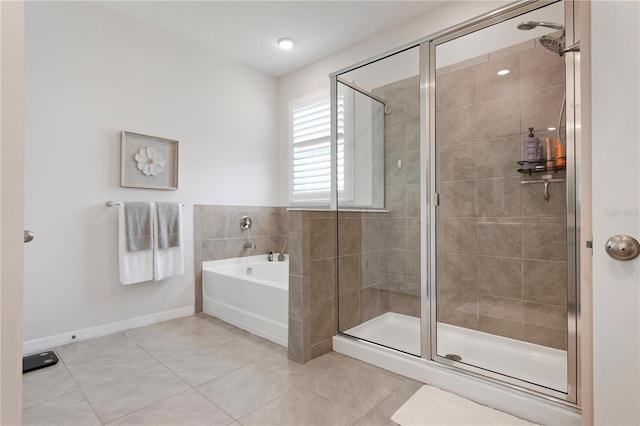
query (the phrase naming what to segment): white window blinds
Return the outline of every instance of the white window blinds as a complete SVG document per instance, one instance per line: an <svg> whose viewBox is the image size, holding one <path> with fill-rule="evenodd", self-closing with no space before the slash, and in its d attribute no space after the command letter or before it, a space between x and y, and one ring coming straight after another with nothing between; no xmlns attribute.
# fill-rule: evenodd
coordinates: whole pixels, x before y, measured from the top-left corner
<svg viewBox="0 0 640 426"><path fill-rule="evenodd" d="M294 107L292 114L292 131L293 135L292 148L292 202L305 202L326 202L330 201L331 181L331 162L330 105L329 99L317 101ZM338 118L337 123L338 141L337 154L338 192L344 190L344 171L345 167L344 154L344 98L340 97L338 101Z"/></svg>

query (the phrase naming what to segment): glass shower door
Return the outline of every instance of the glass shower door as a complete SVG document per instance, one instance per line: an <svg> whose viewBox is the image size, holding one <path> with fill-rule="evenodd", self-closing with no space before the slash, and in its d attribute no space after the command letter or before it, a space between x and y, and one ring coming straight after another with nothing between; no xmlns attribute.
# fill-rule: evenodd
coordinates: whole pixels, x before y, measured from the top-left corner
<svg viewBox="0 0 640 426"><path fill-rule="evenodd" d="M419 59L418 46L336 76L337 106L337 227L338 235L337 278L339 331L344 334L419 356L421 340L420 323L421 304L420 265L420 143L419 114L420 110Z"/></svg>
<svg viewBox="0 0 640 426"><path fill-rule="evenodd" d="M570 251L575 226L574 209L575 201L569 198L567 188L573 157L566 154L568 148L563 114L565 89L565 57L561 55L565 36L564 2L558 2L474 32L437 40L433 43L432 56L435 87L435 143L432 149L433 164L432 187L440 198L432 219L433 245L432 291L436 298L432 328L436 338L433 343L434 359L489 376L539 390L561 397L569 392L568 385L575 376L575 363L568 363L570 349L575 353L575 295L574 252Z"/></svg>

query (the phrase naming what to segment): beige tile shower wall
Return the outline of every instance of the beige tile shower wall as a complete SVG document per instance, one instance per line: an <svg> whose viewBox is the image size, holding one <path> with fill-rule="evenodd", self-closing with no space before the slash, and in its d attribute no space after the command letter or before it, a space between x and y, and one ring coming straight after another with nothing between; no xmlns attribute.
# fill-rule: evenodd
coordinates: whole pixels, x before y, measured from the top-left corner
<svg viewBox="0 0 640 426"><path fill-rule="evenodd" d="M438 317L441 321L481 331L566 350L567 332L566 217L564 184L550 184L550 202L543 201L543 185L522 185L516 162L521 158L521 139L527 136L527 127L535 127L538 138L557 137L546 129L557 125L564 89L564 59L531 41L438 70L436 87L437 117L437 168L441 205L438 209L437 245L438 269ZM507 76L497 76L497 70L510 69Z"/></svg>
<svg viewBox="0 0 640 426"><path fill-rule="evenodd" d="M289 247L290 255L289 288L289 318L288 357L293 360L304 363L332 350L332 338L337 329L336 268L336 212L290 211L288 215L289 225Z"/></svg>
<svg viewBox="0 0 640 426"><path fill-rule="evenodd" d="M367 229L376 236L377 271L374 267L374 279L362 291L368 293L378 291L377 309L364 305L362 321L368 320L371 313L395 312L416 317L420 317L420 180L419 77L415 76L375 89L375 93L386 100L389 113L385 114L385 200L388 213L363 214L363 218L375 218L375 222L368 224ZM370 268L371 264L365 264L362 268ZM368 251L369 258L376 258Z"/></svg>
<svg viewBox="0 0 640 426"><path fill-rule="evenodd" d="M263 254L274 253L280 253L287 239L287 210L282 207L203 205L194 205L194 240L196 289L195 287L196 312L202 311L202 261L208 261ZM253 222L250 231L243 231L238 224L243 216L250 216ZM256 249L244 249L245 242L251 242L256 244Z"/></svg>

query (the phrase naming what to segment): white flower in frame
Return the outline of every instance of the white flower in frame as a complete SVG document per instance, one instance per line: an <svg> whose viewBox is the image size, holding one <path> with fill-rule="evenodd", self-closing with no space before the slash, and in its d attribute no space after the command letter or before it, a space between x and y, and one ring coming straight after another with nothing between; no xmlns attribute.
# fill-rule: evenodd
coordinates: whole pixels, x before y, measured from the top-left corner
<svg viewBox="0 0 640 426"><path fill-rule="evenodd" d="M141 172L147 176L156 176L163 172L166 165L166 162L162 153L158 151L153 147L149 146L150 147L141 148L134 158L137 162L137 167Z"/></svg>

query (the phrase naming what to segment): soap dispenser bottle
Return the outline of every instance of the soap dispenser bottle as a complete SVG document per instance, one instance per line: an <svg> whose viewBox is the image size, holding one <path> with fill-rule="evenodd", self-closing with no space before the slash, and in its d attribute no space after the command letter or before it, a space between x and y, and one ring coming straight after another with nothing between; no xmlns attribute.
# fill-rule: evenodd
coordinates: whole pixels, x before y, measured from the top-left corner
<svg viewBox="0 0 640 426"><path fill-rule="evenodd" d="M273 253L271 250L268 255L268 261L271 262L273 261Z"/></svg>
<svg viewBox="0 0 640 426"><path fill-rule="evenodd" d="M533 132L534 128L530 127L528 137L523 140L522 149L522 158L524 162L522 168L524 170L531 170L536 168L537 162L541 160L541 156L542 152L540 143L538 138L534 136Z"/></svg>

